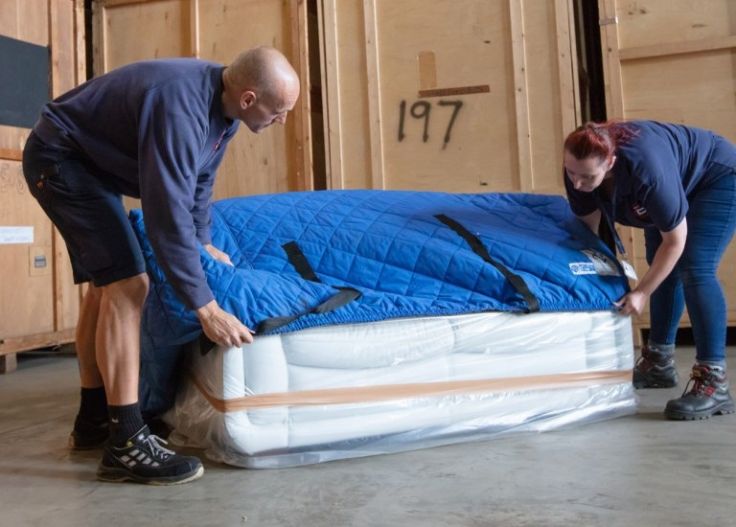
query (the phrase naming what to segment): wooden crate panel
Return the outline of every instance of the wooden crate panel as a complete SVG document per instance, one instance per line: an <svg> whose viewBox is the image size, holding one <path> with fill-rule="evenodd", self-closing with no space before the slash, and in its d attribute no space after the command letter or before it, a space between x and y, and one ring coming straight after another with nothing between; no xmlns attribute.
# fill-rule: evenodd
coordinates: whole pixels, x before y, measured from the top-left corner
<svg viewBox="0 0 736 527"><path fill-rule="evenodd" d="M2 269L2 290L0 296L0 339L53 331L54 327L54 305L52 301L53 283L53 236L52 227L45 214L27 189L20 162L0 161L0 226L29 226L33 228L33 243L0 244L0 269Z"/></svg>
<svg viewBox="0 0 736 527"><path fill-rule="evenodd" d="M487 188L511 190L509 174L514 174L516 161L513 148L497 148L493 145L510 145L515 140L513 86L508 80L511 75L509 58L512 52L510 39L506 38L508 14L504 2L480 2L473 0L436 3L429 10L424 0L412 0L403 2L377 2L376 32L380 101L380 121L382 125L385 188L411 188L425 190L478 192ZM443 89L481 86L489 89L488 93L453 95L420 99L417 92L422 88L418 55L429 52L433 54L435 66L431 68L434 80L427 88Z"/></svg>
<svg viewBox="0 0 736 527"><path fill-rule="evenodd" d="M638 60L623 63L621 70L624 99L624 116L630 119L641 118L656 119L708 128L732 140L736 140L736 60L736 55L730 49L708 52Z"/></svg>
<svg viewBox="0 0 736 527"><path fill-rule="evenodd" d="M326 154L330 185L334 188L392 188L462 192L519 191L562 193L561 146L564 136L577 124L576 77L569 1L538 2L462 0L455 2L429 2L410 0L400 2L324 0L321 5L321 37L325 52L323 87L327 137Z"/></svg>
<svg viewBox="0 0 736 527"><path fill-rule="evenodd" d="M565 194L562 172L562 145L567 135L579 124L579 109L577 71L575 49L572 41L575 37L574 22L568 3L564 1L527 1L523 2L523 13L526 66L525 70L528 96L529 144L531 155L530 178L528 188L536 193Z"/></svg>
<svg viewBox="0 0 736 527"><path fill-rule="evenodd" d="M98 73L110 70L140 60L158 58L187 56L192 54L191 13L190 2L186 0L155 0L148 2L117 5L113 2L107 5L103 2L94 3L97 18L97 47L96 54Z"/></svg>
<svg viewBox="0 0 736 527"><path fill-rule="evenodd" d="M6 36L46 47L49 43L48 10L48 0L1 0L0 5L0 34ZM61 0L70 2L72 0Z"/></svg>
<svg viewBox="0 0 736 527"><path fill-rule="evenodd" d="M619 29L619 44L621 48L628 48L644 46L657 46L667 43L692 41L707 38L730 36L733 32L733 21L736 14L736 5L730 0L651 0L623 1L619 0L615 3Z"/></svg>
<svg viewBox="0 0 736 527"><path fill-rule="evenodd" d="M0 245L0 264L5 272L0 288L0 354L71 340L79 311L80 289L73 284L71 268L62 238L26 189L20 161L22 149L30 130L8 126L0 126L0 194L0 226L33 226L33 242L29 243ZM84 4L82 0L3 0L0 4L0 34L49 48L51 64L50 97L58 96L84 80L85 71L83 14Z"/></svg>
<svg viewBox="0 0 736 527"><path fill-rule="evenodd" d="M291 54L292 44L291 27L289 23L292 9L289 3L277 0L210 0L200 6L199 21L199 46L201 58L227 64L243 51L259 45L271 46L283 51L297 68L297 58ZM293 176L296 169L295 150L291 148L295 133L293 114L288 118L285 126L275 125L256 135L252 133L242 123L238 133L228 148L220 170L222 177L218 177L214 190L215 199L233 196L287 191L298 187Z"/></svg>
<svg viewBox="0 0 736 527"><path fill-rule="evenodd" d="M0 4L0 35L28 42L42 46L49 46L48 0L2 0ZM2 158L9 158L20 159L20 153L30 131L22 128L0 125L0 150Z"/></svg>
<svg viewBox="0 0 736 527"><path fill-rule="evenodd" d="M372 187L370 129L368 106L367 64L365 34L365 23L362 4L354 0L324 0L320 2L321 14L321 30L320 35L324 54L322 90L325 122L325 152L328 174L328 184L333 188L367 188Z"/></svg>

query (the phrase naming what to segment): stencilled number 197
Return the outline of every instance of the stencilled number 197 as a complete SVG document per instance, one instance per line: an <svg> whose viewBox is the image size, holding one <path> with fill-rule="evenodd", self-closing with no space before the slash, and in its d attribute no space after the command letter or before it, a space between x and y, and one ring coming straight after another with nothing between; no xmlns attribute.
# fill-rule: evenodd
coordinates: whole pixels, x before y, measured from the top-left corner
<svg viewBox="0 0 736 527"><path fill-rule="evenodd" d="M419 120L423 120L423 127L422 140L426 143L429 139L429 126L431 109L432 105L427 101L420 100L413 103L409 109L409 115L413 118ZM444 136L442 149L445 149L451 138L451 133L458 114L464 102L460 100L446 101L448 100L438 100L437 105L443 107L452 106L453 110L450 116ZM400 143L407 137L405 131L405 125L407 109L407 100L402 100L400 105L398 139Z"/></svg>

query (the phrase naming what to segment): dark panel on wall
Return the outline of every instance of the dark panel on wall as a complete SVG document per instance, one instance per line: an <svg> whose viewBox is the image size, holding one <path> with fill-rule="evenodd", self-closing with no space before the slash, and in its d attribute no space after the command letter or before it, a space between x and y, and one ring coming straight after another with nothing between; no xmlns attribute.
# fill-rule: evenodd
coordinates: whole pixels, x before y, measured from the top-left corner
<svg viewBox="0 0 736 527"><path fill-rule="evenodd" d="M0 124L26 128L31 128L35 123L42 107L49 99L50 90L49 81L49 48L2 36L0 36L0 75L2 79L0 83Z"/></svg>

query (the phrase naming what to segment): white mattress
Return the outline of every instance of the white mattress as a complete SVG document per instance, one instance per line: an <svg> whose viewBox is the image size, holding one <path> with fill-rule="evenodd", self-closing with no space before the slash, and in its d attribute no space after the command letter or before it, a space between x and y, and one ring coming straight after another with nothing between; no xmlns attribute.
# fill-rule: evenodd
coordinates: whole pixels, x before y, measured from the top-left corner
<svg viewBox="0 0 736 527"><path fill-rule="evenodd" d="M630 319L608 312L522 314L494 313L385 321L377 323L322 327L286 334L256 338L253 344L239 348L217 348L205 356L194 355L190 372L178 395L176 405L165 417L174 430L173 441L206 449L207 457L234 465L255 468L284 467L487 438L513 431L547 429L635 412L636 398L630 380L633 363L633 347Z"/></svg>

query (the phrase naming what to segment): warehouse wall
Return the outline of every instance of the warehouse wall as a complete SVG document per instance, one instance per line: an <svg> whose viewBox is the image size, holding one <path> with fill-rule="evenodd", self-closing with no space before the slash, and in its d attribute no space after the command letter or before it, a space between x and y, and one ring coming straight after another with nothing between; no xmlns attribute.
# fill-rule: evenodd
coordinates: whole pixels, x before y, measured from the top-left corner
<svg viewBox="0 0 736 527"><path fill-rule="evenodd" d="M4 230L0 240L0 268L3 272L0 284L0 363L4 354L26 349L71 341L79 310L80 288L73 284L70 266L63 241L27 189L22 173L21 160L22 148L33 124L19 125L0 124L0 225ZM19 45L30 44L40 47L40 56L48 58L48 99L61 94L84 80L85 74L83 2L71 0L3 0L0 4L0 35L14 39ZM18 80L16 69L15 77L5 70L4 84L11 85ZM3 58L7 68L12 68L16 57L8 56ZM15 64L30 69L37 64ZM34 87L19 85L19 92Z"/></svg>

